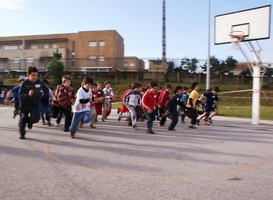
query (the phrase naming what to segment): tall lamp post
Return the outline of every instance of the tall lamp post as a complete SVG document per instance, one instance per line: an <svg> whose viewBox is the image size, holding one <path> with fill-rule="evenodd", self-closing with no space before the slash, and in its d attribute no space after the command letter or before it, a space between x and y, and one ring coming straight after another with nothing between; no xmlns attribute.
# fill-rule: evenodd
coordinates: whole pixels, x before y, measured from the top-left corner
<svg viewBox="0 0 273 200"><path fill-rule="evenodd" d="M207 71L206 76L206 89L210 88L210 0L208 0L208 49L207 66L206 73Z"/></svg>

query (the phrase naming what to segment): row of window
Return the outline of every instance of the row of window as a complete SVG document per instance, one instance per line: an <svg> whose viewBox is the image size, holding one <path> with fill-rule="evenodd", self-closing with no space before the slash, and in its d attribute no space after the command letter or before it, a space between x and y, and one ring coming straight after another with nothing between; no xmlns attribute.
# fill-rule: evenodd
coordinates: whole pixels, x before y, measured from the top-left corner
<svg viewBox="0 0 273 200"><path fill-rule="evenodd" d="M6 46L0 46L0 50L22 50L22 48L23 50L22 45L8 46L4 45ZM36 45L30 45L30 49L38 49L38 46ZM51 46L53 49L57 49L58 47L58 45L56 44L52 44L52 46ZM44 49L48 49L50 47L48 44L44 44L43 47Z"/></svg>
<svg viewBox="0 0 273 200"><path fill-rule="evenodd" d="M0 50L23 50L22 45L17 45L11 46L3 45L5 46L0 46ZM98 41L100 42L93 41L89 41L88 43L89 47L105 46L105 41ZM31 45L30 44L30 49L38 49L38 46L35 44ZM44 43L43 48L46 49L50 48L50 45L49 44L45 44ZM51 48L56 49L58 48L58 45L57 44L53 44L52 43Z"/></svg>
<svg viewBox="0 0 273 200"><path fill-rule="evenodd" d="M89 56L88 59L90 61L97 61L101 61L99 62L105 61L105 57L104 56L100 56L99 55L98 60L97 59L97 57L95 56ZM14 59L13 57L13 62L16 63L20 63L21 59L22 58L16 57ZM27 64L28 63L32 63L34 62L34 58L30 57L26 59Z"/></svg>

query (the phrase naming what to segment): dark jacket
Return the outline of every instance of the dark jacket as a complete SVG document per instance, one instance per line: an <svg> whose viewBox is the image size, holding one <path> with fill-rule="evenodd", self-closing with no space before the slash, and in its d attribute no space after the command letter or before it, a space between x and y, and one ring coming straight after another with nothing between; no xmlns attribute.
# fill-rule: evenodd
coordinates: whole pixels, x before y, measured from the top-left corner
<svg viewBox="0 0 273 200"><path fill-rule="evenodd" d="M42 81L38 79L33 83L26 79L22 84L19 91L19 97L21 105L22 106L38 106L40 101L46 99L48 99L48 88L44 85L43 81ZM31 97L28 95L30 90L34 90L34 94Z"/></svg>
<svg viewBox="0 0 273 200"><path fill-rule="evenodd" d="M181 95L176 94L175 93L167 103L166 105L166 109L169 111L177 111L177 105L180 103Z"/></svg>

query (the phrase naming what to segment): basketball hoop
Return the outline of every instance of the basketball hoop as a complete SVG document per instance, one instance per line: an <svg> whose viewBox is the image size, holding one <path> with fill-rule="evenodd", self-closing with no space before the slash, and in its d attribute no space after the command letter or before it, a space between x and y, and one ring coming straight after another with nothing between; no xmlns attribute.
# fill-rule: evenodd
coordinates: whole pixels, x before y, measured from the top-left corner
<svg viewBox="0 0 273 200"><path fill-rule="evenodd" d="M244 37L244 32L242 31L233 31L229 33L229 34L231 41L231 45L232 43L231 48L231 49L236 50L238 50L238 43L242 41Z"/></svg>

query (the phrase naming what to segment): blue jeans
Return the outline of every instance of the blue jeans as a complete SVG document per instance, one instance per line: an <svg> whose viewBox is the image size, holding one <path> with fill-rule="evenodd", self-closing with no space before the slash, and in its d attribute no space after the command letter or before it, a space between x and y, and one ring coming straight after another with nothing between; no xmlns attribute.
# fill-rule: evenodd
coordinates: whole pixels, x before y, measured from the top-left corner
<svg viewBox="0 0 273 200"><path fill-rule="evenodd" d="M91 119L91 112L89 111L85 111L83 112L75 112L74 111L73 116L70 128L70 135L73 136L75 135L77 126L79 122L84 123L89 123Z"/></svg>
<svg viewBox="0 0 273 200"><path fill-rule="evenodd" d="M144 114L146 118L147 122L147 132L152 132L153 130L152 131L153 126L153 122L155 119L155 112L153 111L152 113L148 113L145 109L144 111Z"/></svg>

